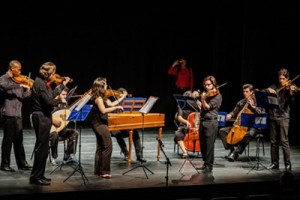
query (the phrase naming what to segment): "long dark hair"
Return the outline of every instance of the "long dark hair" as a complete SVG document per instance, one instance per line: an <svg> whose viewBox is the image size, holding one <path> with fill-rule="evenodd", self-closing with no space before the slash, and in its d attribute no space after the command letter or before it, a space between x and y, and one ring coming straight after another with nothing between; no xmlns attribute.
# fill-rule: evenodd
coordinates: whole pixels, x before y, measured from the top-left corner
<svg viewBox="0 0 300 200"><path fill-rule="evenodd" d="M92 100L94 100L98 97L102 97L105 101L106 98L105 93L106 91L105 86L107 83L107 79L103 77L99 77L95 79L91 88Z"/></svg>

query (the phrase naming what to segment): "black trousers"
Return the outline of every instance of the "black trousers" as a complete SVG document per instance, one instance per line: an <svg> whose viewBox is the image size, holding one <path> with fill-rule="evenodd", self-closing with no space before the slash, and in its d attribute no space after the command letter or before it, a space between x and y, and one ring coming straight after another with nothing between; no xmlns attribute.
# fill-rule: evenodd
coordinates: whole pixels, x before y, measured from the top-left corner
<svg viewBox="0 0 300 200"><path fill-rule="evenodd" d="M52 121L51 116L45 116L42 112L38 111L32 113L32 121L36 136L36 140L34 152L34 158L33 167L31 172L30 179L38 180L44 177L46 165L47 158L48 156L50 132Z"/></svg>
<svg viewBox="0 0 300 200"><path fill-rule="evenodd" d="M111 134L112 136L116 137L118 145L120 146L121 150L124 154L128 154L128 151L126 143L124 139L125 138L129 137L129 131L127 130L122 130L120 131L112 131ZM133 143L135 148L136 156L137 157L142 157L142 150L140 138L138 131L135 128L133 131Z"/></svg>
<svg viewBox="0 0 300 200"><path fill-rule="evenodd" d="M18 168L21 168L27 165L27 164L24 147L23 142L23 129L22 118L16 117L10 117L4 116L3 119L3 137L1 149L2 153L1 154L1 167L10 167L11 157L11 151L13 145L16 162Z"/></svg>

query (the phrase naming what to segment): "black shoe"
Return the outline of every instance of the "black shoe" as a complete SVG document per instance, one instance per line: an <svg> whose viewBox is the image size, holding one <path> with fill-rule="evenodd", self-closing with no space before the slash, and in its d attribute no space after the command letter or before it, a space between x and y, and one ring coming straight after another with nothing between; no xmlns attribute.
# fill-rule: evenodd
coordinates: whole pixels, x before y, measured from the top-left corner
<svg viewBox="0 0 300 200"><path fill-rule="evenodd" d="M40 179L47 182L51 182L51 178L47 178L44 176Z"/></svg>
<svg viewBox="0 0 300 200"><path fill-rule="evenodd" d="M138 161L142 163L147 162L147 160L145 160L145 159L140 157L139 155L137 158L137 162Z"/></svg>
<svg viewBox="0 0 300 200"><path fill-rule="evenodd" d="M31 170L32 168L32 166L28 165L26 165L17 169L22 170L26 170L24 171L28 170Z"/></svg>
<svg viewBox="0 0 300 200"><path fill-rule="evenodd" d="M206 167L203 171L202 169L202 173L211 173L212 171L212 167Z"/></svg>
<svg viewBox="0 0 300 200"><path fill-rule="evenodd" d="M1 167L0 169L7 172L15 172L15 170L13 168L9 167Z"/></svg>
<svg viewBox="0 0 300 200"><path fill-rule="evenodd" d="M279 169L279 165L273 164L272 164L268 167L266 168L268 169Z"/></svg>
<svg viewBox="0 0 300 200"><path fill-rule="evenodd" d="M228 161L233 162L234 162L237 156L233 153L232 153L227 157Z"/></svg>
<svg viewBox="0 0 300 200"><path fill-rule="evenodd" d="M35 179L30 179L30 184L41 185L43 186L50 185L50 182L45 181L42 179L37 179L39 180Z"/></svg>
<svg viewBox="0 0 300 200"><path fill-rule="evenodd" d="M200 166L202 167L194 168L197 170L205 170L207 166L205 165Z"/></svg>
<svg viewBox="0 0 300 200"><path fill-rule="evenodd" d="M292 171L292 168L290 164L289 164L285 166L286 171Z"/></svg>
<svg viewBox="0 0 300 200"><path fill-rule="evenodd" d="M230 155L231 155L234 150L234 148L231 148L229 154L224 157L227 159L228 159Z"/></svg>

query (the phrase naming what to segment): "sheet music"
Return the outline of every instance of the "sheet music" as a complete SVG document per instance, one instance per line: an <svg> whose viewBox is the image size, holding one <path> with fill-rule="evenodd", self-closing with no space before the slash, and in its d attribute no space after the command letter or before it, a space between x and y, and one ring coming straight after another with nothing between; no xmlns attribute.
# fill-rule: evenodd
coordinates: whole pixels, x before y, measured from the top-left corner
<svg viewBox="0 0 300 200"><path fill-rule="evenodd" d="M144 105L139 111L139 112L144 113L144 114L149 113L149 112L155 103L158 99L158 97L152 96L150 96L147 101Z"/></svg>

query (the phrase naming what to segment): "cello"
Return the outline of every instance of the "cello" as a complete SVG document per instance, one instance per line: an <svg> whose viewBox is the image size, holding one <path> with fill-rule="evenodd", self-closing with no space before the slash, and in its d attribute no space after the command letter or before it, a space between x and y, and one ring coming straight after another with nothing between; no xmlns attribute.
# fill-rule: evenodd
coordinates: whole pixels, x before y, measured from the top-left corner
<svg viewBox="0 0 300 200"><path fill-rule="evenodd" d="M234 122L233 126L230 130L227 135L226 140L227 143L232 145L236 144L242 140L246 134L248 129L248 127L239 125L241 124L241 115L242 113L253 114L253 113L248 107L249 103L247 101L246 103L242 109L239 113L235 121Z"/></svg>
<svg viewBox="0 0 300 200"><path fill-rule="evenodd" d="M187 119L191 125L191 127L189 127L188 132L185 136L184 139L184 144L187 151L194 152L200 152L200 135L199 131L200 121L200 113L198 112L193 112L189 114Z"/></svg>

